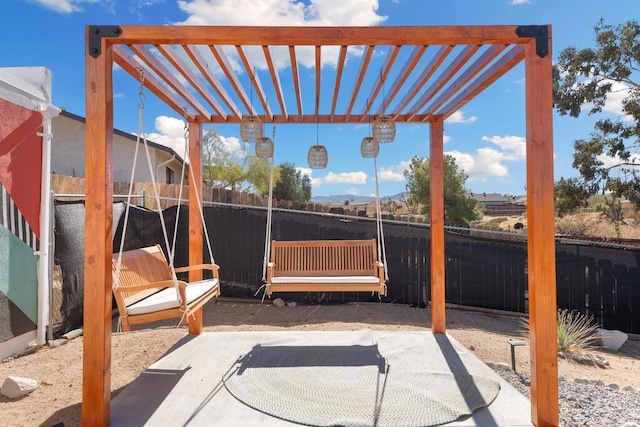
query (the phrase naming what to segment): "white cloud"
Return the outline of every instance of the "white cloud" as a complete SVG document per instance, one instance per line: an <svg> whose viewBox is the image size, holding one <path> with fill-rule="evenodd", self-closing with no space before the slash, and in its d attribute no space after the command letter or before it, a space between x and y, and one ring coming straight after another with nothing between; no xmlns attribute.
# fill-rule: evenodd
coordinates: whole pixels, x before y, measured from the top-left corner
<svg viewBox="0 0 640 427"><path fill-rule="evenodd" d="M504 160L508 160L512 161L526 159L526 142L525 138L517 136L508 135L503 137L497 136L488 137L483 135L482 140L484 141L491 142L501 148Z"/></svg>
<svg viewBox="0 0 640 427"><path fill-rule="evenodd" d="M456 159L456 163L469 177L469 181L485 181L490 178L494 177L501 178L509 176L509 170L505 162L521 161L526 158L526 141L524 137L510 135L502 136L482 137L482 140L493 144L497 147L483 147L478 149L472 153L466 153L458 151L451 151L444 153L451 155Z"/></svg>
<svg viewBox="0 0 640 427"><path fill-rule="evenodd" d="M360 171L356 172L343 172L339 173L329 172L323 177L316 178L312 178L312 185L317 187L323 184L366 184L367 180L367 173Z"/></svg>
<svg viewBox="0 0 640 427"><path fill-rule="evenodd" d="M348 195L354 195L354 196L359 194L358 188L354 187L350 187L344 192Z"/></svg>
<svg viewBox="0 0 640 427"><path fill-rule="evenodd" d="M312 175L313 173L313 169L309 168L301 167L295 167L296 171L299 171L302 175L306 175L310 177L309 178L313 179Z"/></svg>
<svg viewBox="0 0 640 427"><path fill-rule="evenodd" d="M619 156L612 157L602 154L597 157L598 160L602 162L605 168L613 168L622 163L622 161ZM629 159L624 161L626 163L632 163L637 164L637 166L629 165L621 166L615 169L635 169L640 166L640 154L632 154Z"/></svg>
<svg viewBox="0 0 640 427"><path fill-rule="evenodd" d="M514 5L529 4L532 2L529 0L511 0L509 4Z"/></svg>
<svg viewBox="0 0 640 427"><path fill-rule="evenodd" d="M31 0L31 2L42 5L46 8L50 9L57 12L70 14L68 13L78 12L82 11L81 5L84 3L97 3L101 0Z"/></svg>
<svg viewBox="0 0 640 427"><path fill-rule="evenodd" d="M475 116L468 117L464 117L464 113L460 110L459 110L455 112L444 121L447 123L451 123L449 124L457 123L461 123L466 124L475 122L478 118Z"/></svg>
<svg viewBox="0 0 640 427"><path fill-rule="evenodd" d="M443 144L447 144L449 141L450 143L451 137L447 135L443 135Z"/></svg>
<svg viewBox="0 0 640 427"><path fill-rule="evenodd" d="M306 2L291 0L263 0L259 2L252 0L178 0L178 7L190 17L176 25L231 25L264 26L375 26L385 21L388 17L378 14L378 0L354 0L339 2L332 0L313 0ZM302 66L311 67L315 65L314 46L296 48L297 59ZM275 66L279 69L289 66L289 55L287 46L270 50ZM267 69L262 47L258 46L245 50L256 69ZM339 46L322 48L322 64L336 66L339 53ZM237 53L232 50L225 51L231 62L236 61ZM349 55L361 55L362 49L350 49Z"/></svg>
<svg viewBox="0 0 640 427"><path fill-rule="evenodd" d="M379 181L404 181L405 179L403 172L408 169L410 162L408 161L403 161L401 163L387 167L380 167L378 173L378 177Z"/></svg>
<svg viewBox="0 0 640 427"><path fill-rule="evenodd" d="M631 88L627 84L610 80L605 80L600 84L611 84L611 92L607 96L606 104L603 106L603 110L614 114L621 117L623 120L627 121L632 120L631 115L626 115L623 111L623 106L622 101L630 95Z"/></svg>
<svg viewBox="0 0 640 427"><path fill-rule="evenodd" d="M172 148L179 156L184 156L185 150L184 123L181 119L165 116L159 116L155 119L154 126L158 132L154 133L150 133L146 135L147 140Z"/></svg>
<svg viewBox="0 0 640 427"><path fill-rule="evenodd" d="M147 140L163 145L172 149L182 158L185 154L185 149L186 145L185 136L184 121L178 118L165 116L159 116L155 119L154 126L157 132L149 133L146 136ZM239 158L244 158L246 154L245 149L246 147L238 137L226 137L219 134L220 139L224 150L232 156Z"/></svg>
<svg viewBox="0 0 640 427"><path fill-rule="evenodd" d="M508 176L508 168L501 162L505 159L504 154L492 148L479 148L474 154L455 151L451 151L444 153L454 157L459 168L463 170L469 177L469 181L484 181L492 177L504 177Z"/></svg>

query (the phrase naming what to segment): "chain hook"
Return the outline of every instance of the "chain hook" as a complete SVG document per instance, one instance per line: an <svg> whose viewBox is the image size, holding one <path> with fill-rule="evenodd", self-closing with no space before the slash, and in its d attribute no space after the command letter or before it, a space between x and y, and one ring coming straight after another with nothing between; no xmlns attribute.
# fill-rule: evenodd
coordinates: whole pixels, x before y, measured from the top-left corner
<svg viewBox="0 0 640 427"><path fill-rule="evenodd" d="M145 104L144 103L144 85L145 77L144 73L145 73L144 69L142 67L138 67L136 68L139 73L140 77L139 78L140 83L139 92L138 94L139 98L138 106L140 110L144 109Z"/></svg>
<svg viewBox="0 0 640 427"><path fill-rule="evenodd" d="M189 134L188 127L188 108L185 106L183 106L182 109L184 113L183 118L184 116L184 136L186 143L188 140L188 132Z"/></svg>

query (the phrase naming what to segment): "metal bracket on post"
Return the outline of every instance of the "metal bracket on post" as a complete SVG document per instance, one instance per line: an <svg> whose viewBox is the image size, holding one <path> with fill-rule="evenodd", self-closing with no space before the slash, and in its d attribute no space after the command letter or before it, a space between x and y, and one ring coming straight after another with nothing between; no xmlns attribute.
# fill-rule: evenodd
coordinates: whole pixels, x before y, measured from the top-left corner
<svg viewBox="0 0 640 427"><path fill-rule="evenodd" d="M525 25L523 26L518 26L515 32L517 36L522 37L535 37L536 41L536 54L541 58L547 57L548 51L548 26L544 25Z"/></svg>
<svg viewBox="0 0 640 427"><path fill-rule="evenodd" d="M88 54L95 58L99 57L101 53L101 41L103 37L118 37L122 34L122 30L120 26L108 26L90 25L89 28L89 37Z"/></svg>

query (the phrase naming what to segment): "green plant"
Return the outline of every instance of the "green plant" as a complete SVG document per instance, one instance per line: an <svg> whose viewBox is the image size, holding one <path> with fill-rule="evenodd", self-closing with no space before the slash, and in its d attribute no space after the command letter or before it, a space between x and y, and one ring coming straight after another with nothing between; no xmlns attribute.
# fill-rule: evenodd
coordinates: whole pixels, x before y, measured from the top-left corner
<svg viewBox="0 0 640 427"><path fill-rule="evenodd" d="M593 316L587 316L583 314L565 309L558 309L557 337L558 347L558 351L565 352L580 352L590 347L594 347L598 337L596 330L599 326L593 322Z"/></svg>
<svg viewBox="0 0 640 427"><path fill-rule="evenodd" d="M596 342L599 337L596 330L600 326L593 322L593 316L587 316L581 313L564 309L557 309L557 350L561 353L579 353L589 348L596 346ZM529 332L529 321L526 317L521 320L525 334Z"/></svg>

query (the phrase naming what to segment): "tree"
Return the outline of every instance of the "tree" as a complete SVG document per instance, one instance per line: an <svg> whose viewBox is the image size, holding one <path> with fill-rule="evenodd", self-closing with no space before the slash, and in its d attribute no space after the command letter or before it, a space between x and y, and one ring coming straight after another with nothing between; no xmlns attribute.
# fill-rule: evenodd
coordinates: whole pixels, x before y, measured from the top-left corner
<svg viewBox="0 0 640 427"><path fill-rule="evenodd" d="M296 169L293 163L286 162L278 166L279 170L279 178L274 186L273 193L273 197L278 199L302 202L308 202L311 198L311 180L308 175L303 175L300 171Z"/></svg>
<svg viewBox="0 0 640 427"><path fill-rule="evenodd" d="M233 190L253 192L263 195L268 194L269 188L270 166L268 159L262 159L244 150L232 150L219 135L215 129L210 129L203 136L201 141L202 151L203 179L209 185ZM277 171L275 171L274 182L277 178Z"/></svg>
<svg viewBox="0 0 640 427"><path fill-rule="evenodd" d="M396 202L392 199L390 197L385 201L381 201L380 203L381 207L381 211L387 211L389 215L395 215L397 208Z"/></svg>
<svg viewBox="0 0 640 427"><path fill-rule="evenodd" d="M464 186L468 177L463 171L458 169L453 156L444 155L444 191L445 219L449 224L466 225L473 221L480 219L482 215L477 206L477 200L471 196L469 192ZM404 172L407 183L406 187L411 199L419 203L422 207L420 212L428 216L430 207L430 159L414 156L410 162L409 169Z"/></svg>
<svg viewBox="0 0 640 427"><path fill-rule="evenodd" d="M569 47L560 52L558 60L553 70L555 107L560 114L578 117L585 108L589 115L601 113L611 96L622 97L621 106L622 114L616 119L604 118L597 121L588 139L579 139L574 142L575 151L573 165L580 173L580 178L562 180L556 184L556 198L564 210L570 210L583 206L588 196L600 193L612 195L614 201L624 197L633 203L636 209L640 207L640 84L638 79L640 71L640 24L632 20L614 27L601 21L594 28L597 47L580 49Z"/></svg>

